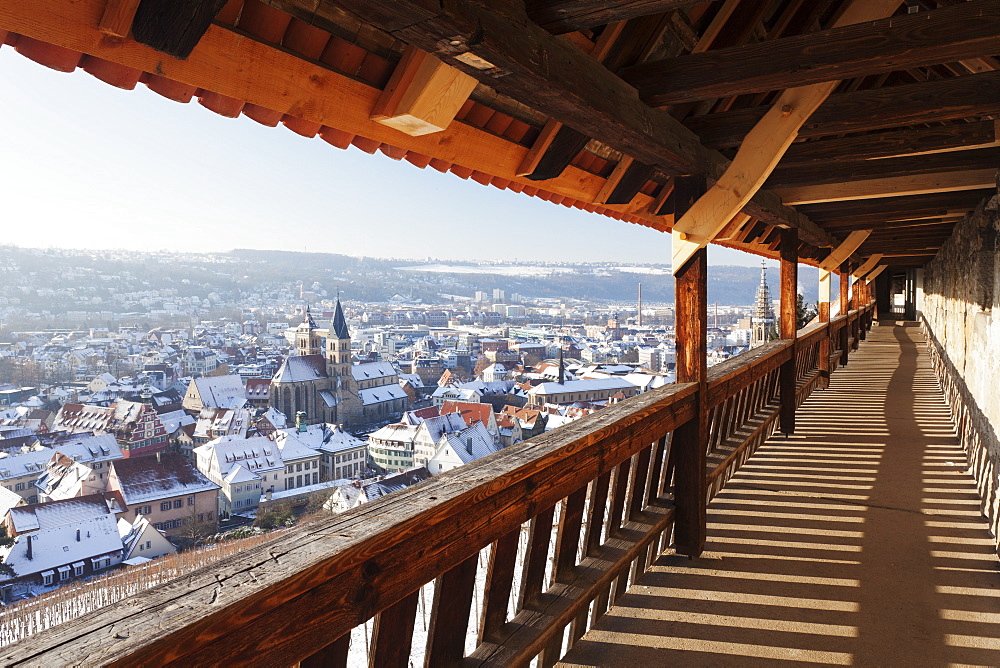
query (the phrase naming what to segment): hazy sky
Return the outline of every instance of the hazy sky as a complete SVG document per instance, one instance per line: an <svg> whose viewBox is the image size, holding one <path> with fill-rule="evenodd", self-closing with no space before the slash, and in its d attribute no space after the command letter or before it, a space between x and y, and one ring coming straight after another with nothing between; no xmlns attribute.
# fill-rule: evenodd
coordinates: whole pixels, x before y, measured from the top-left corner
<svg viewBox="0 0 1000 668"><path fill-rule="evenodd" d="M195 101L180 105L152 93L141 83L131 92L111 87L80 70L70 75L45 68L4 47L0 51L0 90L5 91L0 109L0 242L31 247L108 248L213 251L241 248L302 250L385 257L669 263L669 236L649 229L489 187L352 148L340 151L318 138L305 139L282 127L268 128L246 118L228 119L206 110ZM710 263L759 265L760 257L711 246Z"/></svg>

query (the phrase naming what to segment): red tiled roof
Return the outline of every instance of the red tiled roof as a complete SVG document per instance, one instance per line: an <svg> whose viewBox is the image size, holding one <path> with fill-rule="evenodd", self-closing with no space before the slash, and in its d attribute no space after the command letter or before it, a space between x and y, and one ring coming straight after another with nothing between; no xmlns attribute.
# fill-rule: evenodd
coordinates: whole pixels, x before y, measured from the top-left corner
<svg viewBox="0 0 1000 668"><path fill-rule="evenodd" d="M468 426L471 426L478 422L488 425L492 409L492 405L488 404L465 402L450 400L445 400L440 409L441 415L452 413L459 413Z"/></svg>

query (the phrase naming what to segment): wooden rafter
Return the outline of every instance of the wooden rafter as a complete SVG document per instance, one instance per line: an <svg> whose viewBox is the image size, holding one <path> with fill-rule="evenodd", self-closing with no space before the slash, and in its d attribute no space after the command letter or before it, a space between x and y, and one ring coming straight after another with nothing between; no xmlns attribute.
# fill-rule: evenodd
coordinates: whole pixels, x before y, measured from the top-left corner
<svg viewBox="0 0 1000 668"><path fill-rule="evenodd" d="M939 125L805 142L799 142L792 145L783 157L779 169L817 164L829 166L833 163L887 158L966 150L981 147L1000 146L1000 121L989 120L969 123L960 122L948 125Z"/></svg>
<svg viewBox="0 0 1000 668"><path fill-rule="evenodd" d="M526 0L528 16L541 27L554 34L560 34L604 25L614 22L681 9L697 4L702 0Z"/></svg>
<svg viewBox="0 0 1000 668"><path fill-rule="evenodd" d="M760 42L744 46L713 50L634 66L623 71L624 78L638 88L641 97L650 104L663 105L813 84L960 60L967 57L1000 51L1000 6L993 0L977 0L960 5L912 15L835 28L825 31Z"/></svg>
<svg viewBox="0 0 1000 668"><path fill-rule="evenodd" d="M809 204L924 194L969 190L985 189L996 183L996 168L891 177L831 184L798 186L774 190L787 205Z"/></svg>
<svg viewBox="0 0 1000 668"><path fill-rule="evenodd" d="M801 139L902 127L919 124L1000 114L1000 71L979 74L832 95L799 131ZM706 145L719 148L737 146L770 107L754 107L688 119L684 123L695 132Z"/></svg>
<svg viewBox="0 0 1000 668"><path fill-rule="evenodd" d="M98 27L101 32L118 37L128 37L140 0L108 0Z"/></svg>
<svg viewBox="0 0 1000 668"><path fill-rule="evenodd" d="M698 250L712 241L743 208L761 187L797 136L799 129L835 89L837 82L827 82L785 90L778 98L764 116L747 135L732 162L723 174L701 199L692 206L679 220L675 220L672 232L672 264L675 271L686 263ZM896 0L852 0L838 19L838 25L847 25L880 17L892 13L899 4Z"/></svg>
<svg viewBox="0 0 1000 668"><path fill-rule="evenodd" d="M872 255L851 274L856 278L861 278L877 265L883 256L884 255L876 253Z"/></svg>
<svg viewBox="0 0 1000 668"><path fill-rule="evenodd" d="M861 245L868 237L873 230L859 230L853 232L824 259L820 264L821 269L828 271L833 271L848 259Z"/></svg>
<svg viewBox="0 0 1000 668"><path fill-rule="evenodd" d="M887 265L881 265L873 269L869 274L864 277L864 281L869 284L879 275L887 268Z"/></svg>

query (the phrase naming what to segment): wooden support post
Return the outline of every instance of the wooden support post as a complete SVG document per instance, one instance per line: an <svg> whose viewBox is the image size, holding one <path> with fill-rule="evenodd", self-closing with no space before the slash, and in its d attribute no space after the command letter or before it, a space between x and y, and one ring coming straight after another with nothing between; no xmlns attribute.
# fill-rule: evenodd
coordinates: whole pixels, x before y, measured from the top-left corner
<svg viewBox="0 0 1000 668"><path fill-rule="evenodd" d="M780 261L780 338L794 341L797 337L797 290L798 248L799 244L797 229L781 229ZM786 436L794 433L795 425L796 393L796 364L797 358L796 347L793 343L791 357L781 367L779 373L779 384L781 408L780 421L780 429Z"/></svg>
<svg viewBox="0 0 1000 668"><path fill-rule="evenodd" d="M849 315L849 291L848 282L850 273L848 263L844 263L840 268L839 295L841 315ZM840 365L845 367L848 363L849 352L850 323L846 321L840 331L840 348L841 352Z"/></svg>
<svg viewBox="0 0 1000 668"><path fill-rule="evenodd" d="M820 374L819 386L824 389L829 386L830 370L830 331L829 327L830 317L831 271L819 269L819 290L817 307L819 321L827 324L827 335L821 338L819 352L818 367Z"/></svg>
<svg viewBox="0 0 1000 668"><path fill-rule="evenodd" d="M706 470L706 452L708 432L707 387L707 250L703 247L693 253L683 265L674 267L675 293L676 375L677 382L694 382L699 384L697 417L674 430L672 442L675 458L675 482L674 493L676 506L675 545L677 552L692 557L699 556L703 551L707 528L706 511L707 493ZM696 177L676 177L673 197L675 221L679 219L685 212L705 191L705 181Z"/></svg>

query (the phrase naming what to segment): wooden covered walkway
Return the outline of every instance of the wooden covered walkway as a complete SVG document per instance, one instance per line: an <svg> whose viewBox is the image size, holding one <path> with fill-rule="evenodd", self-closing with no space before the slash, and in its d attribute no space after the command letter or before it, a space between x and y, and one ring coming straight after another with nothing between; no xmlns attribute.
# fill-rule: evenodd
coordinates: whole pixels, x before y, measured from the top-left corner
<svg viewBox="0 0 1000 668"><path fill-rule="evenodd" d="M835 375L828 390L814 392L800 409L795 437L776 435L758 450L709 506L708 544L702 558L662 556L566 656L562 665L764 665L794 662L842 665L1000 665L1000 566L980 508L974 480L963 468L964 456L953 433L950 415L927 358L923 336L918 326L876 326L850 364Z"/></svg>

